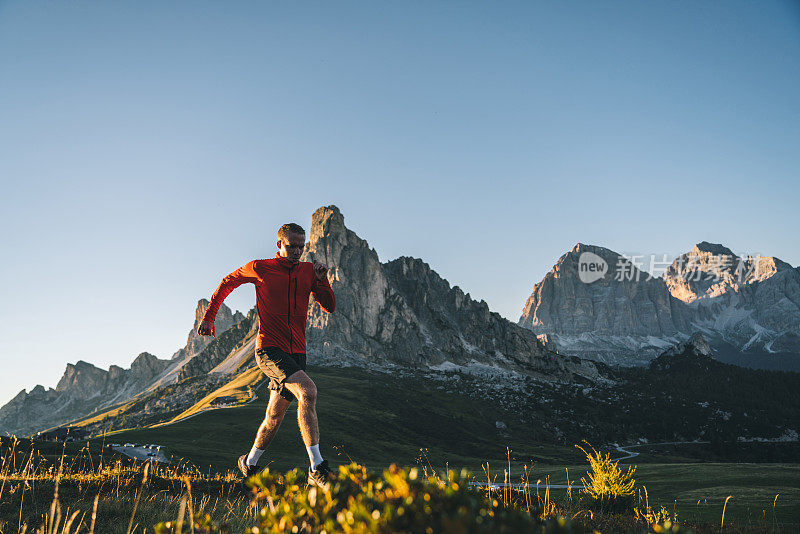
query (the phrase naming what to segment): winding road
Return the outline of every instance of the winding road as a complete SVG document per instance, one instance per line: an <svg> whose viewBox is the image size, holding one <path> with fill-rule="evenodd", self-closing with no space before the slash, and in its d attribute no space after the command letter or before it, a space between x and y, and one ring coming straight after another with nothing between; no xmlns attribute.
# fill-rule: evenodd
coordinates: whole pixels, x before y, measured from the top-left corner
<svg viewBox="0 0 800 534"><path fill-rule="evenodd" d="M628 450L637 447L645 446L662 445L694 444L706 444L710 441L677 441L673 442L642 443L640 443L622 446L615 444L616 450L627 455L610 461L617 461L624 460L638 456L640 453Z"/></svg>

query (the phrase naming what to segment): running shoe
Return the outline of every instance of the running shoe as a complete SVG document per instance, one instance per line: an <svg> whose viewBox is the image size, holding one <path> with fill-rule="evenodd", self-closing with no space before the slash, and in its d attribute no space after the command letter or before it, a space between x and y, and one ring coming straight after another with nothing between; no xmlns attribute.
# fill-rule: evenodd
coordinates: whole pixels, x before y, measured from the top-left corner
<svg viewBox="0 0 800 534"><path fill-rule="evenodd" d="M246 463L247 454L246 454L239 457L237 462L238 468L245 478L248 478L258 472L257 466L251 466Z"/></svg>
<svg viewBox="0 0 800 534"><path fill-rule="evenodd" d="M323 460L323 462L309 471L308 478L308 485L316 485L324 491L328 490L332 481L336 479L335 475L330 468L327 460Z"/></svg>

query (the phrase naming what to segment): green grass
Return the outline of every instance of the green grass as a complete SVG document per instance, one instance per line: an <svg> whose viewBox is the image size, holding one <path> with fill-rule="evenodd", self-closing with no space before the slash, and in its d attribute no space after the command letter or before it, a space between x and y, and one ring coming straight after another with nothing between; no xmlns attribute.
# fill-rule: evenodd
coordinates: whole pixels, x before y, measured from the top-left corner
<svg viewBox="0 0 800 534"><path fill-rule="evenodd" d="M400 465L428 465L419 455L422 448L435 469L465 467L483 479L483 467L488 461L491 477L500 482L507 467L506 446L512 450L512 478L517 482L527 466L531 483L542 479L541 492L549 474L551 484L566 483L566 468L573 483L578 483L588 467L581 452L574 447L535 442L535 429L528 428L518 416L490 403L442 391L431 381L407 377L400 381L389 375L377 375L354 369L311 368L309 372L319 388L318 409L323 453L335 464L348 463L350 459L379 470L394 462ZM666 453L630 459L638 465L636 473L637 489L646 486L651 506L675 507L680 518L718 525L726 496L733 495L726 508L726 524L772 524L772 505L775 494L780 493L775 509L775 521L800 526L800 463L758 464L687 462ZM265 411L267 390L262 387L259 399L248 405L208 412L170 426L128 431L106 437L107 441L165 444L172 455L192 461L202 472L233 470L237 457L248 450ZM260 464L280 470L306 466L307 460L296 422L294 403ZM503 435L494 425L498 419L509 425ZM565 498L564 490L551 490L554 499ZM350 456L338 455L334 445Z"/></svg>
<svg viewBox="0 0 800 534"><path fill-rule="evenodd" d="M726 508L726 524L745 532L772 531L772 501L779 492L774 519L779 527L793 531L800 527L800 464L672 463L638 465L635 476L642 504L646 486L650 505L656 509L663 504L669 511L676 510L679 520L701 525L700 532L716 532L726 496L733 495ZM132 513L135 494L141 483L141 470L114 475L92 476L91 472L98 472L101 449L99 442L89 442L87 450L82 443L57 444L36 442L33 463L39 465L40 472L47 472L49 466L58 466L63 452L65 458L64 471L74 476L61 482L60 497L63 509L80 510L82 518L90 518L94 495L101 494L97 523L107 526L103 532L125 532ZM196 510L201 503L218 520L225 519L243 527L254 522L253 510L247 507L247 497L240 484L227 477L204 476L200 473L178 469L175 474L152 478L135 514L136 522L143 526L175 518L185 489L179 473L190 473ZM49 509L53 495L52 478L32 480L26 491L20 484L19 478L7 482L0 503L0 523L7 520L7 527L0 532L15 532L22 503L21 494L25 491L23 521L35 526ZM578 483L588 467L586 462L570 463L560 465L543 463L528 465L530 482L542 481L538 493L544 497L547 482L558 484L566 482L566 468L572 483ZM31 457L31 441L24 441L17 445L16 455L10 456L8 439L4 439L2 449L4 465L14 465L11 473L19 473ZM573 503L568 500L565 490L550 490L550 498L563 510L581 510L587 505L576 501L582 496L576 489L572 493ZM507 460L489 461L490 477L502 482ZM597 518L601 532L624 523L610 515ZM105 449L103 453L103 465L114 464L119 456ZM512 460L512 480L519 478L523 463ZM210 414L204 414L180 424L195 422ZM179 430L179 424L157 430ZM476 470L477 479L483 479L483 474ZM219 414L236 410L221 410Z"/></svg>
<svg viewBox="0 0 800 534"><path fill-rule="evenodd" d="M735 521L741 524L762 523L762 509L771 524L773 498L780 492L774 511L778 522L792 523L800 527L800 464L694 463L690 464L644 464L637 467L637 482L646 486L651 500L672 509L674 502L680 517L714 522L719 521L724 501L728 495L733 495L726 508L726 522Z"/></svg>
<svg viewBox="0 0 800 534"><path fill-rule="evenodd" d="M645 496L642 488L646 487L650 505L655 508L662 505L671 511L675 508L679 519L697 522L705 522L719 525L723 505L728 494L734 497L727 503L725 523L733 522L741 526L762 524L765 518L768 525L772 525L773 501L776 494L780 493L775 508L775 517L778 524L791 524L800 529L800 464L683 463L637 464L635 476L636 486ZM533 482L538 478L545 482L547 475L551 484L565 484L567 468L571 482L578 483L587 470L585 464L557 466L535 466ZM567 490L551 490L554 499L562 499Z"/></svg>
<svg viewBox="0 0 800 534"><path fill-rule="evenodd" d="M26 440L16 443L4 437L0 445L0 534L22 531L26 524L30 533L53 518L60 525L52 532L61 534L67 520L76 512L71 532L88 532L95 512L96 533L127 533L129 524L141 533L146 525L150 533L154 524L177 517L182 500L187 493L186 476L190 482L193 493L192 508L195 513L202 511L212 513L216 520L228 522L236 532L242 532L256 520L256 509L249 505L250 496L239 480L229 477L207 476L190 469L148 465L145 478L142 464L133 465L117 454L93 444L70 443L65 445ZM96 513L93 507L97 497Z"/></svg>
<svg viewBox="0 0 800 534"><path fill-rule="evenodd" d="M437 468L449 463L478 471L484 461L505 461L507 445L518 462L579 462L582 455L571 446L536 444L531 438L535 431L521 422L516 414L507 412L489 403L439 390L432 381L412 377L397 381L390 375L377 375L355 369L312 368L308 371L318 386L317 408L323 454L338 463L348 463L350 458L364 465L385 466L393 462L403 465L415 465L422 449L426 449L429 460ZM251 404L204 413L172 425L120 432L108 436L106 441L164 444L174 456L187 458L203 469L222 470L234 468L237 456L250 450L257 428L264 416L269 391L263 386L257 391L259 398ZM307 459L296 422L296 403L292 403L278 433L261 461L281 470L306 465ZM505 437L494 425L498 419L508 424Z"/></svg>

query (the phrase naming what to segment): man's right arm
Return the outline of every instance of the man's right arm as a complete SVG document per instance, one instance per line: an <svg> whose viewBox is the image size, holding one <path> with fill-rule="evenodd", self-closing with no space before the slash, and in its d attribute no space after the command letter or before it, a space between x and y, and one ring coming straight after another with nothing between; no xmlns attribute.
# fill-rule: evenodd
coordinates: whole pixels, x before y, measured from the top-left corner
<svg viewBox="0 0 800 534"><path fill-rule="evenodd" d="M237 287L245 283L255 283L259 278L255 270L255 260L246 264L235 271L224 277L220 284L214 293L198 328L198 334L215 336L214 322L219 308L226 297Z"/></svg>

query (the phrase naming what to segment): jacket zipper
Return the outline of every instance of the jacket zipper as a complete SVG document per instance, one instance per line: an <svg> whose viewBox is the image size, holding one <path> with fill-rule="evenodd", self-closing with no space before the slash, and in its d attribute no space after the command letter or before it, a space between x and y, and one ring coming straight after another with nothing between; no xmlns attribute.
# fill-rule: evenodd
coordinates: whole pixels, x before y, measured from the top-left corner
<svg viewBox="0 0 800 534"><path fill-rule="evenodd" d="M292 348L293 334L291 328L291 309L292 311L291 302L291 284L292 280L291 275L293 269L292 265L289 270L289 282L287 294L288 304L287 324L289 331L290 336L289 343L289 353L292 354Z"/></svg>

